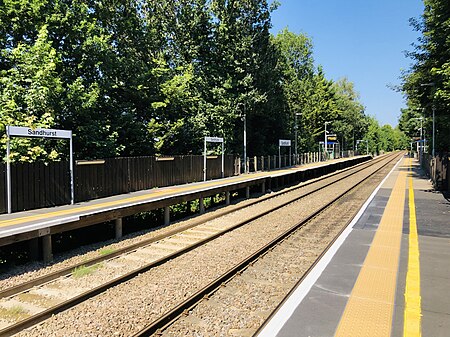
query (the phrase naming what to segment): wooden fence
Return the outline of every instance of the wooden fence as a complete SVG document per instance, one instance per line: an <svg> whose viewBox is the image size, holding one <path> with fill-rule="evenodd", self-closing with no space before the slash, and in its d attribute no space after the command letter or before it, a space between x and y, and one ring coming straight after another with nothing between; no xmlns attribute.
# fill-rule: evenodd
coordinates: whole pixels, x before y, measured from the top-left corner
<svg viewBox="0 0 450 337"><path fill-rule="evenodd" d="M433 159L430 154L425 153L423 156L421 165L425 170L432 181L434 186L437 190L450 191L450 154L439 154Z"/></svg>
<svg viewBox="0 0 450 337"><path fill-rule="evenodd" d="M75 203L84 201L158 187L194 182L203 180L203 156L195 156L191 156L114 158L91 161L77 161L74 170ZM40 163L11 163L12 201L12 212L68 204L70 203L70 185L69 166L67 162L53 162L48 164ZM215 179L221 177L221 156L207 158L207 179ZM6 200L6 165L2 163L0 167L0 213L5 213L7 209ZM236 161L233 155L226 155L224 162L224 177L232 176L239 173L239 168L235 166Z"/></svg>

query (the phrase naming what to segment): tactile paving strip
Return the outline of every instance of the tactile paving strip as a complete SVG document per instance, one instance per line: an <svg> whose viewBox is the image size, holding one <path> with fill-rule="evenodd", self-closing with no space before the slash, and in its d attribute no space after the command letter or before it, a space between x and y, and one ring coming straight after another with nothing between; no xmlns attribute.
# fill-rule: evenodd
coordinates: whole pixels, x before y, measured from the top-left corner
<svg viewBox="0 0 450 337"><path fill-rule="evenodd" d="M378 229L347 304L335 335L344 337L355 336L390 336L395 296L396 284L400 250L405 200L406 180L406 172L401 169L384 212Z"/></svg>

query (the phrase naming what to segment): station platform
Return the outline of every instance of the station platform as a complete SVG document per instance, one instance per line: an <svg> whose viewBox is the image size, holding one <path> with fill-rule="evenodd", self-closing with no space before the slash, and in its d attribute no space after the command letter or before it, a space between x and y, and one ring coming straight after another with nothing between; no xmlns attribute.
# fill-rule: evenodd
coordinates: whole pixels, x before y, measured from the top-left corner
<svg viewBox="0 0 450 337"><path fill-rule="evenodd" d="M354 337L377 336L423 336L442 337L450 335L450 201L440 193L434 191L430 182L421 173L416 160L403 157L370 197L357 215L301 283L296 287L259 333L257 337L312 337L337 336Z"/></svg>
<svg viewBox="0 0 450 337"><path fill-rule="evenodd" d="M48 261L52 260L51 235L88 226L115 220L116 232L116 238L120 238L122 234L122 218L138 213L160 208L164 208L164 220L167 225L170 220L170 206L188 201L199 200L200 213L204 213L203 198L222 193L226 194L226 203L230 204L230 192L246 188L246 196L249 197L251 187L260 185L262 194L268 189L281 185L303 181L313 178L369 160L371 156L358 156L313 163L284 169L246 174L220 179L146 190L94 200L73 205L68 205L0 215L0 247L20 241L30 241L41 238L43 249L44 260Z"/></svg>

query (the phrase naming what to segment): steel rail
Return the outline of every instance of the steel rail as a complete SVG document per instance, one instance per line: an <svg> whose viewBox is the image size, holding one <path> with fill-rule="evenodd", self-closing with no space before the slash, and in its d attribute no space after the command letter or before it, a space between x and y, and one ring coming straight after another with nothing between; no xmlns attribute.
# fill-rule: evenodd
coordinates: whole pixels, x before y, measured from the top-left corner
<svg viewBox="0 0 450 337"><path fill-rule="evenodd" d="M261 257L292 234L325 210L333 205L339 200L384 168L400 155L396 155L375 171L333 199L332 201L321 207L264 246L240 262L203 288L194 294L183 302L166 313L158 319L153 322L132 336L137 337L149 336L156 333L160 334L177 320L183 313L192 309L204 298L209 296L217 290L222 284L227 282L240 273L251 264ZM324 254L323 252L318 258Z"/></svg>
<svg viewBox="0 0 450 337"><path fill-rule="evenodd" d="M359 164L307 181L301 185L293 186L263 197L257 200L238 206L223 210L220 214L213 215L200 220L188 225L180 227L163 234L158 235L152 238L144 240L116 250L108 254L90 259L64 268L48 274L6 289L0 291L0 299L18 294L18 293L26 291L34 287L44 284L61 277L70 275L74 269L84 266L90 266L136 250L186 230L197 226L218 218L243 209L273 198L283 195L329 178L333 176L347 172L347 171L356 169L366 165L372 165L384 158L378 158L373 161L359 163Z"/></svg>
<svg viewBox="0 0 450 337"><path fill-rule="evenodd" d="M257 337L260 332L266 327L268 323L286 302L288 299L294 292L315 267L326 253L327 253L339 237L353 220L359 211L359 209L354 211L351 217L346 222L336 235L319 255L311 265L300 278L291 289L283 298L281 301L271 313L264 321L263 323L256 331L252 336Z"/></svg>
<svg viewBox="0 0 450 337"><path fill-rule="evenodd" d="M380 160L367 162L356 165L360 169L359 171L351 172L345 176L324 185L314 190L301 195L270 209L259 213L238 223L231 227L214 234L204 239L194 243L180 250L170 254L130 272L67 300L55 306L2 329L0 331L0 336L10 336L47 319L53 315L68 309L78 304L111 288L127 281L149 270L186 253L200 246L221 236L226 233L243 226L259 218L275 211L307 196L317 192L376 164L381 161L391 157L390 156L380 158ZM282 190L280 194L268 196L265 200L284 194L288 193L296 189L324 180L324 177L299 187L296 186L289 191ZM343 171L346 171L356 168L354 166ZM333 177L333 173L327 177ZM158 241L153 238L153 242ZM392 155L393 158L398 155ZM110 254L107 258L111 258ZM86 266L86 263L81 264ZM368 164L367 166L362 164Z"/></svg>

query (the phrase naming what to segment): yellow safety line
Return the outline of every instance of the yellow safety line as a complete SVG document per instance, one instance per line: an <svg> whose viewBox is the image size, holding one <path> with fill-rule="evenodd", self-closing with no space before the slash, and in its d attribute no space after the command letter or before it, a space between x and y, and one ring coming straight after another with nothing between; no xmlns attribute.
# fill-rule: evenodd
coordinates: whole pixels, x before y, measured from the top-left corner
<svg viewBox="0 0 450 337"><path fill-rule="evenodd" d="M23 223L65 215L69 215L87 211L95 210L107 207L116 206L129 203L142 201L163 194L171 193L175 191L178 193L197 189L200 187L208 187L218 185L225 183L232 183L249 179L250 178L257 178L263 176L269 176L275 172L261 172L250 175L246 175L233 178L226 181L214 181L207 183L205 183L200 186L199 185L166 189L159 191L152 190L150 193L143 195L106 202L84 206L78 206L73 208L45 213L26 216L0 221L0 227L5 227ZM277 174L294 170L292 169L285 169L283 170L276 171ZM306 167L310 165L307 163ZM305 166L301 167L305 169Z"/></svg>
<svg viewBox="0 0 450 337"><path fill-rule="evenodd" d="M132 202L136 202L148 199L163 194L168 194L174 192L174 191L181 192L192 190L199 188L199 186L189 186L191 187L186 187L167 189L159 191L152 191L147 194L123 199L100 203L92 205L84 206L77 207L69 209L34 215L6 220L0 221L0 227L10 226L15 224L49 218L63 215L67 215L81 212L86 211L98 209L106 207L115 206ZM200 186L205 187L214 186L217 182L213 183L206 183ZM245 180L242 178L238 179L234 179L227 182L235 182L241 180Z"/></svg>
<svg viewBox="0 0 450 337"><path fill-rule="evenodd" d="M410 172L409 181L409 211L410 225L409 242L408 265L406 280L405 299L404 324L403 336L408 337L421 337L421 306L420 283L420 271L419 248L417 228L413 185L412 172ZM411 160L410 162L410 171L411 169Z"/></svg>
<svg viewBox="0 0 450 337"><path fill-rule="evenodd" d="M406 182L406 172L400 171L385 209L377 231L359 274L336 331L335 336L347 337L352 336L390 336L392 323L398 267L399 261L405 200Z"/></svg>

